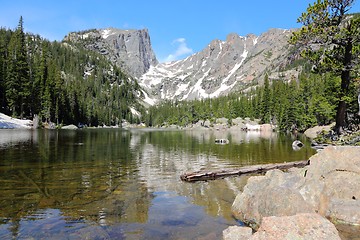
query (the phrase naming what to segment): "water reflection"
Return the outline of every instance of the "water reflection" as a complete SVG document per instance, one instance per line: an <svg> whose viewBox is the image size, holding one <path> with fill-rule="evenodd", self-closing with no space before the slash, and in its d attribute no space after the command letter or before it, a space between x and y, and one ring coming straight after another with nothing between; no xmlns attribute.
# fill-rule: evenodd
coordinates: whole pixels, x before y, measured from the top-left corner
<svg viewBox="0 0 360 240"><path fill-rule="evenodd" d="M43 238L101 238L154 239L175 239L220 238L222 230L236 221L231 217L230 207L234 199L246 182L247 176L191 184L181 182L179 177L183 172L204 169L221 169L265 162L288 161L304 159L314 153L308 146L297 152L291 150L291 139L272 133L263 137L260 133L209 131L198 132L194 131L125 131L110 129L94 130L90 129L75 131L0 131L1 140L0 155L0 238L7 239L24 237ZM213 144L216 138L228 138L231 144L221 146Z"/></svg>
<svg viewBox="0 0 360 240"><path fill-rule="evenodd" d="M37 134L39 132L35 131L22 129L15 129L17 130L11 129L2 129L4 130L0 130L0 148L10 147L18 144L22 142L24 143L25 142L32 141L36 143L38 137Z"/></svg>

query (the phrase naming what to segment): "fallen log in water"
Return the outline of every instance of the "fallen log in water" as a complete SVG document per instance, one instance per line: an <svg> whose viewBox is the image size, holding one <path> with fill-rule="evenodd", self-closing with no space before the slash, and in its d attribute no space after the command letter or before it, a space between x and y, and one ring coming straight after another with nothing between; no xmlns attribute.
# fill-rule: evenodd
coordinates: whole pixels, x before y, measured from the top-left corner
<svg viewBox="0 0 360 240"><path fill-rule="evenodd" d="M180 176L181 180L189 182L200 181L213 180L218 178L222 178L230 176L234 176L238 175L254 173L263 173L273 169L282 169L280 170L288 169L294 167L303 167L310 164L310 160L304 160L302 161L290 162L270 164L256 165L247 166L237 169L233 169L214 171L207 172L203 171L198 171L190 173L185 173Z"/></svg>

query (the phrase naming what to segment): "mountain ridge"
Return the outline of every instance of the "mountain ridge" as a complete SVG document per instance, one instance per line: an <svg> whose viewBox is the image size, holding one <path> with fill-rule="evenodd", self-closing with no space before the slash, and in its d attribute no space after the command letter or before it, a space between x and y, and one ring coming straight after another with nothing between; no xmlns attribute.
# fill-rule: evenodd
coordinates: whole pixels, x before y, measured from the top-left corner
<svg viewBox="0 0 360 240"><path fill-rule="evenodd" d="M286 65L293 60L294 56L291 56L291 50L288 40L294 30L272 28L258 36L251 34L240 36L236 33L229 33L224 40L214 39L202 50L191 55L184 59L165 63L159 63L152 48L150 37L147 29L135 30L124 30L113 28L105 28L69 33L64 40L82 44L87 49L98 52L107 57L112 62L136 78L144 90L147 104L152 105L157 101L168 100L190 100L219 97L235 91L242 91L257 84L261 84L266 74L272 79L280 79L286 81L298 77L301 68L284 71Z"/></svg>
<svg viewBox="0 0 360 240"><path fill-rule="evenodd" d="M192 100L197 99L218 97L230 93L228 92L244 90L255 83L262 83L265 74L269 74L271 78L288 80L294 77L297 78L299 71L282 72L282 68L286 65L290 52L290 47L287 41L293 30L272 29L258 36L249 33L245 38L234 33L228 34L225 41L217 40L211 41L203 50L192 55L182 60L175 61L168 63L160 63L156 66L152 66L139 80L140 85L149 91L156 99Z"/></svg>

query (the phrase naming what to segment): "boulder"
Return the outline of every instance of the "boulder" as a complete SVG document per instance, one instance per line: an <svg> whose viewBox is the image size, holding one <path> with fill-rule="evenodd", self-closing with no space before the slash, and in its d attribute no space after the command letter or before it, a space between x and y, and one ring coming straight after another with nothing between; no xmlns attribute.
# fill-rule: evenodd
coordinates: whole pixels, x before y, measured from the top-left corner
<svg viewBox="0 0 360 240"><path fill-rule="evenodd" d="M64 126L60 129L74 130L78 129L78 127L72 124L70 125Z"/></svg>
<svg viewBox="0 0 360 240"><path fill-rule="evenodd" d="M274 126L270 124L264 124L260 125L260 131L270 131L270 132L274 131Z"/></svg>
<svg viewBox="0 0 360 240"><path fill-rule="evenodd" d="M248 240L269 240L292 239L297 239L316 240L320 239L335 240L340 240L339 234L337 230L333 224L328 220L324 218L318 214L312 213L301 213L293 216L275 217L264 217L260 229Z"/></svg>
<svg viewBox="0 0 360 240"><path fill-rule="evenodd" d="M292 216L274 217L264 217L260 227L256 233L252 234L252 229L247 227L231 226L223 231L223 240L269 240L292 239L304 239L309 240L326 239L337 240L341 239L337 230L333 224L330 221L315 213L300 213Z"/></svg>
<svg viewBox="0 0 360 240"><path fill-rule="evenodd" d="M299 191L300 187L302 187L305 179L302 176L283 172L280 170L271 170L264 176L258 176L249 178L247 185L244 188L243 192L237 196L232 206L233 215L238 219L246 223L254 229L258 229L259 226L263 217L272 216L287 216L294 215L298 213L315 212L315 208L310 204L306 202Z"/></svg>
<svg viewBox="0 0 360 240"><path fill-rule="evenodd" d="M307 168L307 179L306 183L301 190L303 197L315 207L322 215L335 221L353 225L360 225L360 214L353 214L355 210L360 213L360 147L344 146L327 147L327 148L310 158L310 164Z"/></svg>
<svg viewBox="0 0 360 240"><path fill-rule="evenodd" d="M297 140L295 140L292 144L292 146L293 150L297 151L301 149L304 145L301 141Z"/></svg>
<svg viewBox="0 0 360 240"><path fill-rule="evenodd" d="M335 223L347 224L349 225L360 226L360 201L356 200L357 199L349 200L344 200L334 199L330 202L328 210L325 215ZM360 231L358 234L359 234L360 237Z"/></svg>
<svg viewBox="0 0 360 240"><path fill-rule="evenodd" d="M218 118L217 120L216 118L216 123L220 124L224 124L227 125L229 120L226 118Z"/></svg>
<svg viewBox="0 0 360 240"><path fill-rule="evenodd" d="M313 139L317 137L319 133L323 131L328 132L332 129L331 128L335 126L335 123L332 123L332 124L324 126L317 126L307 129L304 133L305 136L311 139Z"/></svg>
<svg viewBox="0 0 360 240"><path fill-rule="evenodd" d="M232 119L232 124L235 125L240 125L244 123L244 120L242 118L238 117L239 118Z"/></svg>
<svg viewBox="0 0 360 240"><path fill-rule="evenodd" d="M252 235L252 229L249 227L231 226L229 227L223 231L223 240L244 240L249 239Z"/></svg>
<svg viewBox="0 0 360 240"><path fill-rule="evenodd" d="M302 169L292 169L287 172L283 172L279 170L273 170L268 172L263 176L255 176L250 178L242 193L237 196L232 206L233 215L240 220L248 224L255 229L258 229L263 219L270 216L289 216L301 213L317 213L329 219L336 224L345 224L351 226L360 226L360 148L347 146L338 147L330 146L310 158L310 164ZM360 231L356 233L360 236Z"/></svg>

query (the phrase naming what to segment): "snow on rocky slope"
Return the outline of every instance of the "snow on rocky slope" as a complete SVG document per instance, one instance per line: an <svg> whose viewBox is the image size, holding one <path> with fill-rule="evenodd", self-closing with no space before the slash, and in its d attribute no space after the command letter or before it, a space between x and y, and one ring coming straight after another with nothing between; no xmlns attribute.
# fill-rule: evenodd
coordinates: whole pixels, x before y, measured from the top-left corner
<svg viewBox="0 0 360 240"><path fill-rule="evenodd" d="M150 95L157 99L188 100L208 98L214 98L228 93L234 91L242 90L252 85L262 83L266 73L275 79L288 78L297 77L298 72L294 71L290 72L281 72L289 58L290 48L288 41L292 31L280 29L271 29L259 36L250 34L245 37L240 36L234 33L228 35L225 41L217 40L212 41L206 48L201 51L190 56L185 59L168 63L160 63L155 66L151 66L149 70L140 78L139 82L142 87L147 90Z"/></svg>

